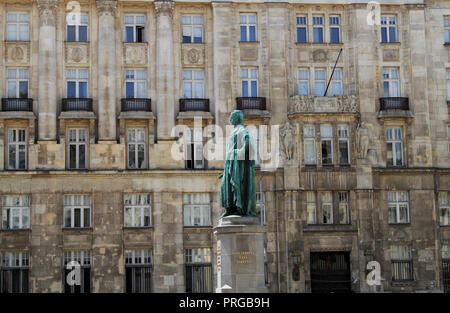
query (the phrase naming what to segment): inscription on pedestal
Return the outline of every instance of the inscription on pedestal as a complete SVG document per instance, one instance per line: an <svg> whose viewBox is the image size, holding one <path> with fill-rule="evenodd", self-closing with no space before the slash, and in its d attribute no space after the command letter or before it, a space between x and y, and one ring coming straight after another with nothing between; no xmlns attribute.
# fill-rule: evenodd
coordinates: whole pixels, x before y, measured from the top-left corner
<svg viewBox="0 0 450 313"><path fill-rule="evenodd" d="M254 257L255 253L251 251L240 251L236 252L232 252L236 264L253 264L254 262Z"/></svg>

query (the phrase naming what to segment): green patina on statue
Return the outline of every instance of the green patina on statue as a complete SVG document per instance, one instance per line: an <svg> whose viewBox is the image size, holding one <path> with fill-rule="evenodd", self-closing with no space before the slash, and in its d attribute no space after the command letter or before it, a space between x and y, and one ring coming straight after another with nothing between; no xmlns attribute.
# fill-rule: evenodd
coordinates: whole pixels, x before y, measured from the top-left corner
<svg viewBox="0 0 450 313"><path fill-rule="evenodd" d="M254 167L257 154L254 142L247 128L243 123L243 112L239 110L235 110L231 113L230 122L235 126L233 131L227 139L226 150L226 158L223 173L217 177L222 178L220 198L220 205L227 210L220 218L233 215L244 216L256 216L256 191L254 171Z"/></svg>

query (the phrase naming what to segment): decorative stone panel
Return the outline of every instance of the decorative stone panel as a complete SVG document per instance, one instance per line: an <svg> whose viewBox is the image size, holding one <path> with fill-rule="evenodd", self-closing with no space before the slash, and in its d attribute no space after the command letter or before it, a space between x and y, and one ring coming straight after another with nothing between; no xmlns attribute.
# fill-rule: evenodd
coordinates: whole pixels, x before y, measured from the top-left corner
<svg viewBox="0 0 450 313"><path fill-rule="evenodd" d="M298 49L297 50L298 58L298 62L309 62L310 58L310 52L304 49L300 49L302 48Z"/></svg>
<svg viewBox="0 0 450 313"><path fill-rule="evenodd" d="M75 43L66 42L65 45L65 55L66 63L71 64L85 64L89 63L89 44L87 43L73 42Z"/></svg>
<svg viewBox="0 0 450 313"><path fill-rule="evenodd" d="M312 58L314 62L327 62L328 58L327 51L320 49L318 50L316 50L312 51Z"/></svg>
<svg viewBox="0 0 450 313"><path fill-rule="evenodd" d="M383 61L399 61L399 50L397 49L383 49Z"/></svg>
<svg viewBox="0 0 450 313"><path fill-rule="evenodd" d="M30 59L30 44L27 42L5 42L5 55L6 63L9 64L28 64Z"/></svg>
<svg viewBox="0 0 450 313"><path fill-rule="evenodd" d="M205 52L204 45L202 44L183 44L182 47L182 61L183 65L204 65L205 61Z"/></svg>
<svg viewBox="0 0 450 313"><path fill-rule="evenodd" d="M124 53L123 51L124 59L124 63L128 65L145 65L149 62L147 62L148 58L148 47L147 43L124 43Z"/></svg>
<svg viewBox="0 0 450 313"><path fill-rule="evenodd" d="M328 97L306 96L294 96L289 99L289 113L359 113L359 98L355 96L342 96Z"/></svg>
<svg viewBox="0 0 450 313"><path fill-rule="evenodd" d="M256 43L242 43L241 41L240 46L240 60L243 61L254 61L258 60L258 44Z"/></svg>

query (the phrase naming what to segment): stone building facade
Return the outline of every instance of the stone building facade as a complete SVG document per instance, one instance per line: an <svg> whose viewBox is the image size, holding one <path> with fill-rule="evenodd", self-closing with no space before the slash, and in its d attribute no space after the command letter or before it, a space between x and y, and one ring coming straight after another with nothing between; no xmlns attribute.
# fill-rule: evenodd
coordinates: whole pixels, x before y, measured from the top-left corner
<svg viewBox="0 0 450 313"><path fill-rule="evenodd" d="M0 242L2 291L55 292L73 291L96 292L150 291L155 292L215 291L215 225L222 211L219 205L219 178L224 162L198 157L207 138L195 137L187 150L193 161L175 159L171 151L178 138L171 132L175 125L193 126L199 117L202 128L214 124L226 128L231 110L243 109L246 125L280 125L281 163L269 171L256 170L259 205L265 227L266 283L270 292L303 292L349 290L356 292L449 291L450 263L450 140L448 104L450 99L450 2L443 0L380 0L379 5L347 0L269 1L37 0L1 0L0 5L0 187L2 224ZM73 259L81 263L83 287L67 287L65 264ZM379 286L367 284L371 261L378 261L381 277ZM332 73L333 78L325 96L325 90Z"/></svg>

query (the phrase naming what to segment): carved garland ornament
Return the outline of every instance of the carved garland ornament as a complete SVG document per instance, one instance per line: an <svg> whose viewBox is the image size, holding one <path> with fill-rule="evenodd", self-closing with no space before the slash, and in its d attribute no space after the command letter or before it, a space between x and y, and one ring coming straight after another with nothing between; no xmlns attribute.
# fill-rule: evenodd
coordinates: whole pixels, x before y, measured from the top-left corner
<svg viewBox="0 0 450 313"><path fill-rule="evenodd" d="M37 6L39 11L40 17L40 25L43 26L55 26L55 21L57 5L58 5L58 0L37 0Z"/></svg>
<svg viewBox="0 0 450 313"><path fill-rule="evenodd" d="M96 0L96 4L99 16L115 16L115 14L117 7L117 1L115 0Z"/></svg>

